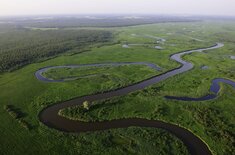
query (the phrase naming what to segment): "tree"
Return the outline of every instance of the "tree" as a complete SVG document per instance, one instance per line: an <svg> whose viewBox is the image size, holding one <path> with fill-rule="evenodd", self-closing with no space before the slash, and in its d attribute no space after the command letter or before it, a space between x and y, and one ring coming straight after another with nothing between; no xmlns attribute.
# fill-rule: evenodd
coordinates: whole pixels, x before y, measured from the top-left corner
<svg viewBox="0 0 235 155"><path fill-rule="evenodd" d="M89 110L89 108L90 106L88 101L84 101L83 104L83 108L87 110Z"/></svg>

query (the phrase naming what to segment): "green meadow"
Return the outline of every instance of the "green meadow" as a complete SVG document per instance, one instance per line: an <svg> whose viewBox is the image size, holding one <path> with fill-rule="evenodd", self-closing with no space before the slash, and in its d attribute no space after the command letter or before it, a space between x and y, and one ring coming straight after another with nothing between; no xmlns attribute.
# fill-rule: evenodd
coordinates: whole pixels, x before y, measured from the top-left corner
<svg viewBox="0 0 235 155"><path fill-rule="evenodd" d="M108 100L94 102L88 110L84 111L78 106L60 110L60 114L70 119L77 119L85 121L100 121L136 117L157 120L161 120L181 126L188 129L201 138L209 147L213 154L220 155L226 155L235 153L235 123L235 89L228 85L221 83L221 89L217 98L209 101L189 102L164 99L165 95L177 96L198 97L208 94L212 79L217 78L225 78L235 81L235 61L229 57L235 54L235 22L216 22L206 21L202 22L172 23L165 23L135 26L105 29L113 33L115 37L109 42L92 47L87 51L76 54L76 49L71 49L65 53L47 60L26 65L11 72L0 73L0 127L1 131L0 138L0 154L7 154L122 154L189 154L185 145L174 135L162 129L133 127L122 129L114 129L105 131L81 133L66 133L49 128L39 121L38 116L40 111L48 106L77 97L115 89L126 86L165 72L181 65L169 59L170 55L181 51L214 45L217 41L226 44L222 48L201 53L193 53L182 58L194 64L194 68L188 72L177 75L143 90L134 92L125 96L112 98ZM86 78L79 78L64 82L48 83L37 80L34 73L41 68L48 66L56 66L76 64L109 63L111 62L146 62L153 63L161 67L162 71L157 71L142 65L129 65L114 67L87 67L76 69L52 69L44 73L44 76L53 79L80 77L94 75ZM146 44L142 46L130 46L123 49L122 44L142 44ZM162 46L162 50L155 49L154 46ZM161 41L153 37L163 38L167 41ZM60 29L56 30L46 29L45 31L60 31ZM206 65L208 69L201 69ZM33 29L29 31L41 31Z"/></svg>

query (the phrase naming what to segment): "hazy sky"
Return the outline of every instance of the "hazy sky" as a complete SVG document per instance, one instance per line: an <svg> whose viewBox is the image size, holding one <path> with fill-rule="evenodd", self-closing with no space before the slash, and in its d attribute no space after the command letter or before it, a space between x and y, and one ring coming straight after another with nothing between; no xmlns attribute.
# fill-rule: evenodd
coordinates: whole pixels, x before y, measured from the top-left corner
<svg viewBox="0 0 235 155"><path fill-rule="evenodd" d="M0 0L0 16L13 15L32 15L55 14L76 14L111 13L126 13L133 14L137 13L154 14L195 14L202 15L200 14L209 15L226 15L235 16L235 0Z"/></svg>

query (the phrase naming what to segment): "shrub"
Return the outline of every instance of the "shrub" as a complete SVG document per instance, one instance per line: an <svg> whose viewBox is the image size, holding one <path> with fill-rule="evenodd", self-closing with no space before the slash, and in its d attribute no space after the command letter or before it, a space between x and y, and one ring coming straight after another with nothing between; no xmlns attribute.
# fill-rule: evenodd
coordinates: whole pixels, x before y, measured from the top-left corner
<svg viewBox="0 0 235 155"><path fill-rule="evenodd" d="M21 112L17 112L17 110L11 105L5 105L3 106L4 110L6 110L9 114L9 115L15 119L16 120L18 120L18 123L23 127L28 130L30 130L31 127L29 123L22 119L20 118L22 117Z"/></svg>
<svg viewBox="0 0 235 155"><path fill-rule="evenodd" d="M21 126L28 130L30 130L30 126L29 123L22 119L19 119L18 121Z"/></svg>
<svg viewBox="0 0 235 155"><path fill-rule="evenodd" d="M89 108L90 106L88 101L84 101L83 104L83 108L87 110L89 110Z"/></svg>
<svg viewBox="0 0 235 155"><path fill-rule="evenodd" d="M3 109L4 107L4 111L5 109L10 115L11 116L15 119L18 119L20 116L20 114L15 111L12 105L4 105Z"/></svg>
<svg viewBox="0 0 235 155"><path fill-rule="evenodd" d="M13 111L9 111L9 113L14 119L18 119L19 117L19 115L15 112Z"/></svg>

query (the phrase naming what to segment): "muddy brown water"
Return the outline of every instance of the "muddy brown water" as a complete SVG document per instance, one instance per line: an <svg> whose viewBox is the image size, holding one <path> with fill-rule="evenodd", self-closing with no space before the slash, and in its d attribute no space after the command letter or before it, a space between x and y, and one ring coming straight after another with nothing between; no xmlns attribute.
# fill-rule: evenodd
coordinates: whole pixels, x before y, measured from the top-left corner
<svg viewBox="0 0 235 155"><path fill-rule="evenodd" d="M59 110L77 105L81 105L85 101L91 102L100 100L109 99L116 96L122 96L135 91L143 89L154 84L158 83L178 74L185 72L193 68L193 64L190 63L181 59L182 55L189 54L195 52L201 52L207 50L217 49L218 48L223 47L223 43L218 43L213 46L205 48L196 49L182 52L171 55L171 59L176 61L180 63L181 67L171 70L167 72L142 81L129 86L111 91L98 94L91 95L80 97L67 101L55 104L45 108L39 114L39 118L42 123L49 127L65 132L71 132L75 133L96 131L112 129L121 128L125 128L134 126L143 127L161 128L173 134L183 141L183 142L187 147L189 151L192 155L208 155L212 154L208 147L200 138L195 135L190 131L178 125L173 124L157 120L151 120L139 118L118 119L109 121L97 122L86 122L71 120L64 117L58 115ZM42 69L35 73L41 73ZM42 74L35 74L36 76ZM40 77L37 77L40 81ZM50 81L45 80L49 83Z"/></svg>

